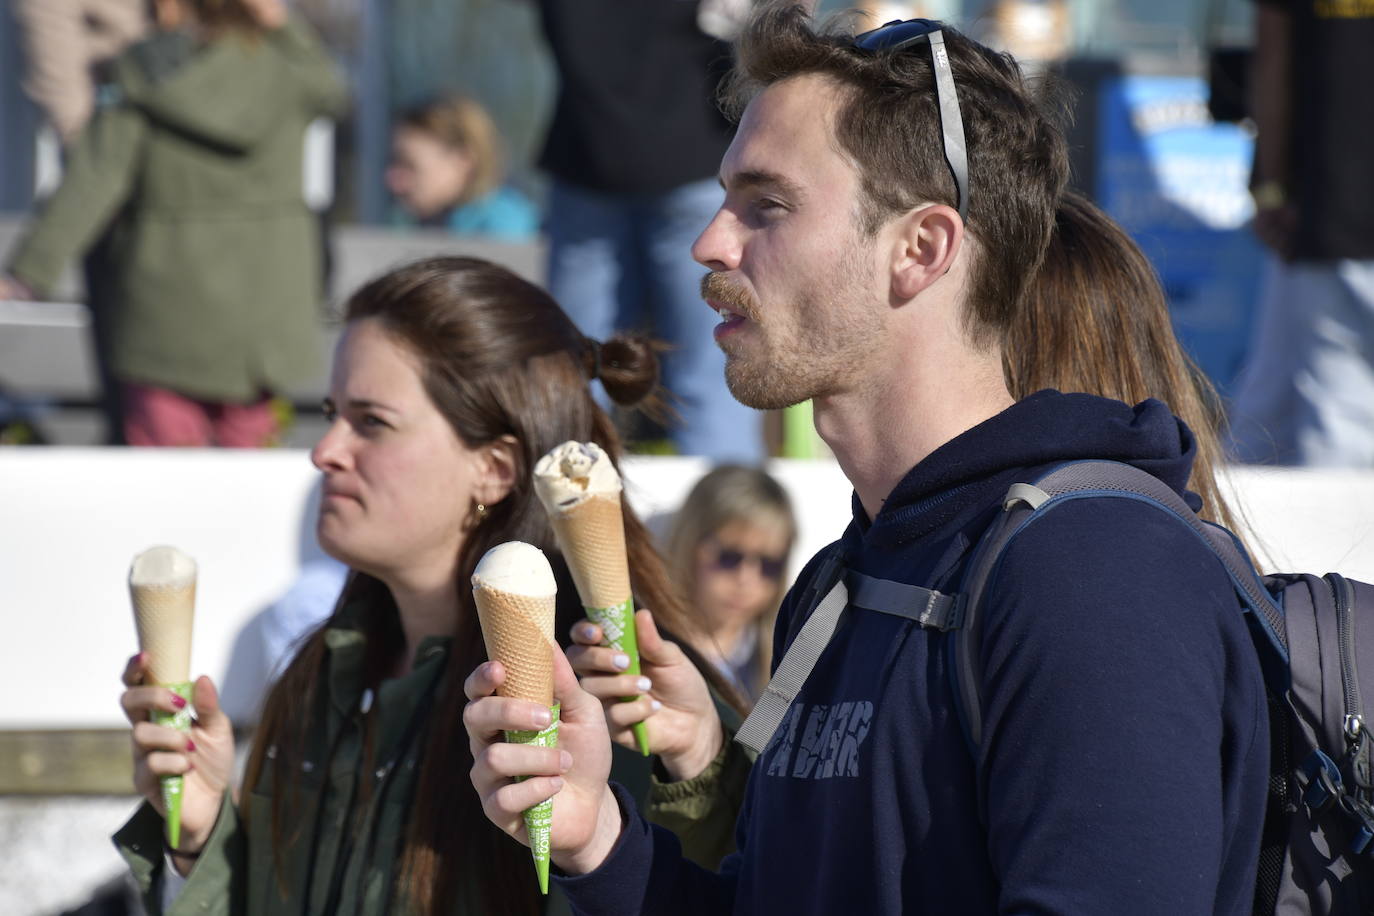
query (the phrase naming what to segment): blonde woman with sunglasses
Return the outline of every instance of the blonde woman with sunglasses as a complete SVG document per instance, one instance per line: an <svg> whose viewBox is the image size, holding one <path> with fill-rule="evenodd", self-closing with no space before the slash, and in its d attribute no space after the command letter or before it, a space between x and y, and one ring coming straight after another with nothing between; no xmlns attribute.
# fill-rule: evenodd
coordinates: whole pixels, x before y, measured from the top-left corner
<svg viewBox="0 0 1374 916"><path fill-rule="evenodd" d="M723 465L709 472L695 484L675 518L668 536L667 553L673 575L684 591L700 629L686 635L702 655L712 662L749 703L756 700L768 678L773 621L787 585L787 561L796 536L796 524L786 490L763 470L736 465Z"/></svg>

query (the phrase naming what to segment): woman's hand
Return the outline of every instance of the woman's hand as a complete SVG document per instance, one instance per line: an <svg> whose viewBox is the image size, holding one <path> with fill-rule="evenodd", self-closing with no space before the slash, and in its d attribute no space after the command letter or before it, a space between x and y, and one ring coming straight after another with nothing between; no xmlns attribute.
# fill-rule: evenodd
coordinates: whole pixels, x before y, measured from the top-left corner
<svg viewBox="0 0 1374 916"><path fill-rule="evenodd" d="M561 705L557 749L504 742L504 731L540 730L549 725L549 710L540 704L492 695L505 679L505 668L497 660L482 664L465 680L464 689L470 701L463 714L474 761L471 777L489 821L527 846L529 842L521 812L553 796L554 800L550 841L550 858L568 873L581 874L596 868L611 850L623 827L619 806L608 785L611 750L599 701L579 688L575 675L560 652L554 652L554 692ZM514 777L529 777L516 783Z"/></svg>
<svg viewBox="0 0 1374 916"><path fill-rule="evenodd" d="M639 721L647 722L650 747L676 782L698 776L718 754L725 736L705 678L677 644L662 638L649 611L639 610L635 618L641 669L641 675L623 675L629 658L615 650L599 645L603 635L597 625L584 620L572 628L575 645L566 650L569 661L582 678L582 689L602 700L611 739L626 747L636 749L632 726ZM618 698L647 694L632 702L623 702ZM650 682L646 689L639 682L642 677Z"/></svg>
<svg viewBox="0 0 1374 916"><path fill-rule="evenodd" d="M151 710L173 713L184 707L186 702L166 687L143 685L147 675L144 653L131 657L122 678L126 688L120 702L131 724L135 787L165 818L166 814L159 781L162 776L183 775L180 851L190 854L198 853L208 838L218 816L222 797L231 782L234 763L234 742L230 720L220 709L216 689L208 677L201 676L193 686L194 719L189 735L148 721Z"/></svg>

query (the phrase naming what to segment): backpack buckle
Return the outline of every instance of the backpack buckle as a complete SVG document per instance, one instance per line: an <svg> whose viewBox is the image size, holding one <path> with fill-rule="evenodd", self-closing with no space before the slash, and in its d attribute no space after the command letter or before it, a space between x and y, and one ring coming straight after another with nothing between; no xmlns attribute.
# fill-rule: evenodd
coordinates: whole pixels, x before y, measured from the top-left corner
<svg viewBox="0 0 1374 916"><path fill-rule="evenodd" d="M1343 784L1339 768L1329 756L1318 749L1313 751L1302 766L1301 773L1304 778L1303 803L1315 814L1320 813L1330 806L1343 792ZM1374 839L1373 832L1370 839Z"/></svg>
<svg viewBox="0 0 1374 916"><path fill-rule="evenodd" d="M1350 851L1355 855L1362 855L1374 848L1374 807L1359 799L1348 795L1342 795L1339 800L1339 808L1350 819L1354 831L1350 843Z"/></svg>

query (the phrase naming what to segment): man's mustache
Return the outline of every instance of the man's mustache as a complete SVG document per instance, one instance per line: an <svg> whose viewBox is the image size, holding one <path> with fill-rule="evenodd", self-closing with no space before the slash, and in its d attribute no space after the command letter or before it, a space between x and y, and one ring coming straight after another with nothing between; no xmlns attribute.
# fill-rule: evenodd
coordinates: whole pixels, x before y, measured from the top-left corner
<svg viewBox="0 0 1374 916"><path fill-rule="evenodd" d="M752 320L756 319L758 312L757 306L750 294L743 288L733 283L722 273L712 272L702 276L700 291L702 298L723 304L747 318Z"/></svg>

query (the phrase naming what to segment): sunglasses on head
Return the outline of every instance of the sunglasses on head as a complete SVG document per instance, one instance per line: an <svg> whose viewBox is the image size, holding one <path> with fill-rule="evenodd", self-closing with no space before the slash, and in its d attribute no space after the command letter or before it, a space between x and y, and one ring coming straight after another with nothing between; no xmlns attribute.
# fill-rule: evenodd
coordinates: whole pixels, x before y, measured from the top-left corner
<svg viewBox="0 0 1374 916"><path fill-rule="evenodd" d="M870 54L894 52L916 44L926 44L930 46L935 78L935 94L940 117L944 156L956 184L958 212L966 222L969 195L967 155L964 131L953 76L944 42L941 23L926 19L893 20L880 27L860 34L853 39L853 47Z"/></svg>
<svg viewBox="0 0 1374 916"><path fill-rule="evenodd" d="M758 553L750 553L716 544L716 552L712 559L712 565L717 569L723 571L732 571L738 568L747 560L756 564L762 577L775 581L780 580L783 574L785 563L785 557L773 557Z"/></svg>

